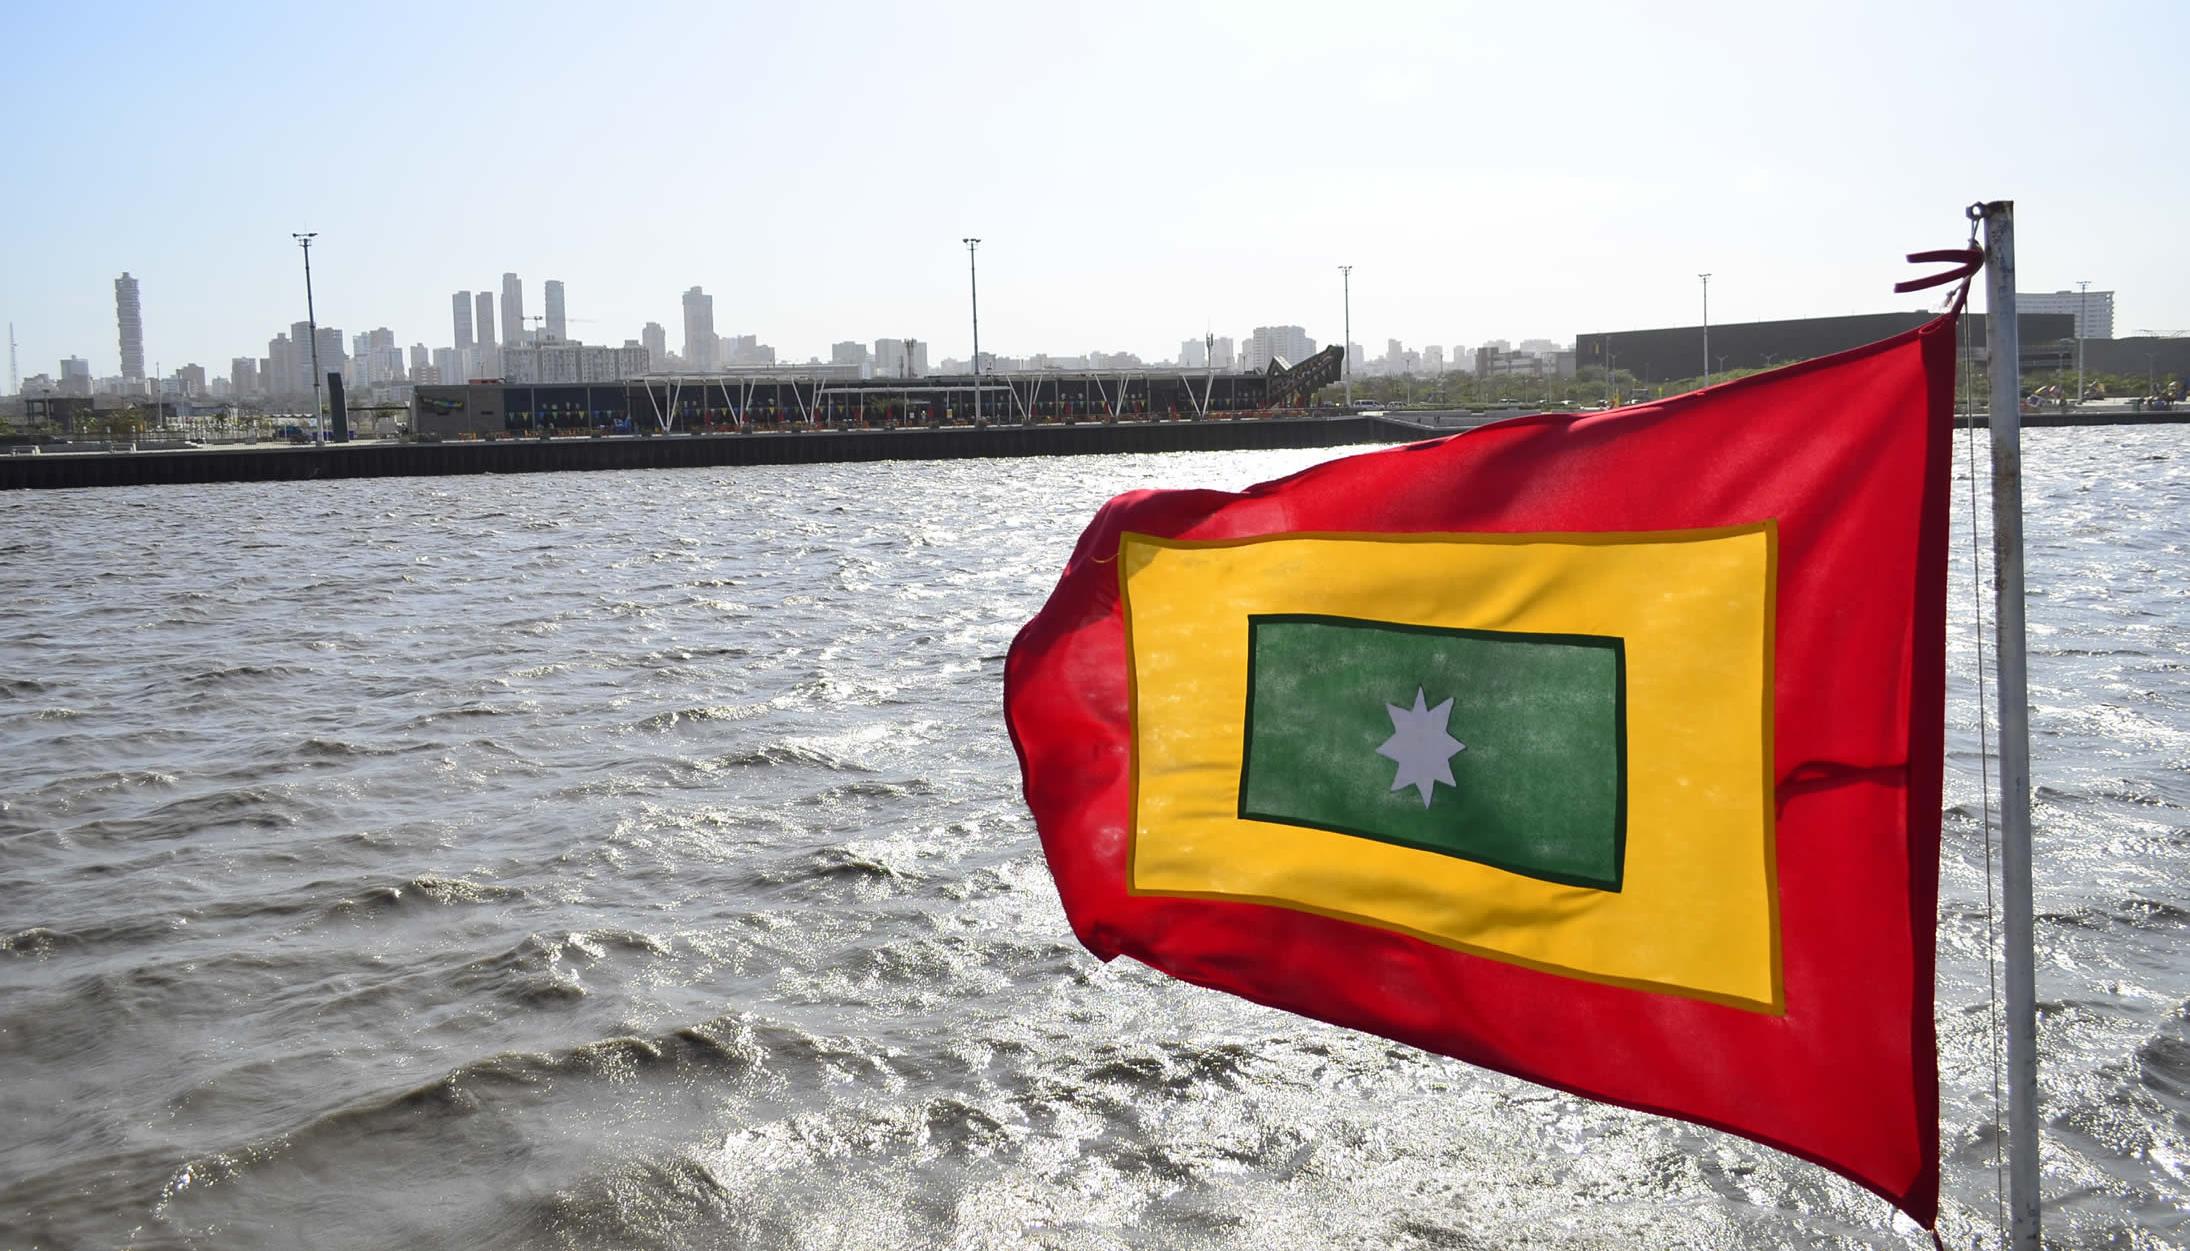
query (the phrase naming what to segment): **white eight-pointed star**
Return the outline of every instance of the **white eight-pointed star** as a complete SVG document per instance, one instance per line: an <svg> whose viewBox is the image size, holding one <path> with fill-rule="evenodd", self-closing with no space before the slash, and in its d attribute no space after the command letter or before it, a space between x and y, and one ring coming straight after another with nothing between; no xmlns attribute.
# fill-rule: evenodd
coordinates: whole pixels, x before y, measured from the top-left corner
<svg viewBox="0 0 2190 1251"><path fill-rule="evenodd" d="M1425 809L1431 805L1435 782L1455 785L1449 762L1453 755L1466 749L1464 744L1450 736L1448 729L1453 700L1449 698L1433 708L1427 707L1424 690L1419 686L1412 710L1388 703L1386 707L1394 728L1393 734L1376 752L1394 761L1398 767L1390 790L1397 791L1411 785L1417 787Z"/></svg>

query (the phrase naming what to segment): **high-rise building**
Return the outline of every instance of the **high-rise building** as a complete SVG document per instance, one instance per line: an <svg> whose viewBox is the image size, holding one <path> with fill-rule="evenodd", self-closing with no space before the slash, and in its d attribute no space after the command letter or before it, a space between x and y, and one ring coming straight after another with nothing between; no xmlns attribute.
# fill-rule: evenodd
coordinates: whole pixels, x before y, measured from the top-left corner
<svg viewBox="0 0 2190 1251"><path fill-rule="evenodd" d="M868 346L857 341L843 341L832 344L831 352L831 363L835 365L867 365L872 358Z"/></svg>
<svg viewBox="0 0 2190 1251"><path fill-rule="evenodd" d="M504 349L506 381L517 383L568 383L620 381L639 376L647 370L645 347L634 341L619 349L564 342Z"/></svg>
<svg viewBox="0 0 2190 1251"><path fill-rule="evenodd" d="M288 335L277 335L269 344L264 366L260 372L262 389L269 398L286 398L296 395L295 385L301 374L296 362L295 345Z"/></svg>
<svg viewBox="0 0 2190 1251"><path fill-rule="evenodd" d="M2115 291L2084 290L2047 293L2017 293L2018 313L2024 315L2038 313L2071 315L2076 318L2075 337L2087 339L2112 339L2114 335L2114 311Z"/></svg>
<svg viewBox="0 0 2190 1251"><path fill-rule="evenodd" d="M649 371L659 371L665 368L667 360L666 336L665 329L657 322L646 322L642 330L641 341L648 354Z"/></svg>
<svg viewBox="0 0 2190 1251"><path fill-rule="evenodd" d="M1202 339L1188 339L1181 342L1177 360L1180 367L1186 369L1205 368L1208 363L1208 346Z"/></svg>
<svg viewBox="0 0 2190 1251"><path fill-rule="evenodd" d="M495 330L495 313L492 292L480 290L475 297L475 325L478 373L474 377L499 377L499 360Z"/></svg>
<svg viewBox="0 0 2190 1251"><path fill-rule="evenodd" d="M232 397L239 400L257 397L260 388L258 364L256 357L232 358L230 378Z"/></svg>
<svg viewBox="0 0 2190 1251"><path fill-rule="evenodd" d="M409 363L412 370L428 367L432 361L429 350L424 344L414 344L409 349Z"/></svg>
<svg viewBox="0 0 2190 1251"><path fill-rule="evenodd" d="M1251 371L1264 371L1275 360L1282 360L1289 364L1299 364L1315 354L1315 342L1307 336L1304 328L1296 325L1257 327L1249 339L1246 349L1246 366Z"/></svg>
<svg viewBox="0 0 2190 1251"><path fill-rule="evenodd" d="M339 367L332 363L322 335L316 357L311 327L308 322L292 323L288 339L293 373L283 386L286 393L293 396L312 395L316 369L322 378L327 369Z"/></svg>
<svg viewBox="0 0 2190 1251"><path fill-rule="evenodd" d="M324 389L326 374L342 371L347 363L341 332L336 327L318 327L319 358L318 362L319 384ZM311 369L311 362L307 359L306 368ZM308 384L304 391L309 392L311 388Z"/></svg>
<svg viewBox="0 0 2190 1251"><path fill-rule="evenodd" d="M126 270L114 283L122 377L130 381L139 381L145 377L142 321L138 282Z"/></svg>
<svg viewBox="0 0 2190 1251"><path fill-rule="evenodd" d="M453 346L460 351L474 346L473 330L473 297L471 291L457 291L452 296L452 310L454 333Z"/></svg>
<svg viewBox="0 0 2190 1251"><path fill-rule="evenodd" d="M1422 350L1421 358L1425 371L1431 374L1441 374L1446 370L1442 345L1426 345Z"/></svg>
<svg viewBox="0 0 2190 1251"><path fill-rule="evenodd" d="M1217 336L1208 344L1209 366L1219 370L1228 370L1234 368L1236 361L1234 340L1227 336Z"/></svg>
<svg viewBox="0 0 2190 1251"><path fill-rule="evenodd" d="M875 377L902 377L909 376L906 342L900 339L876 339L872 346Z"/></svg>
<svg viewBox="0 0 2190 1251"><path fill-rule="evenodd" d="M718 341L717 366L745 366L772 365L776 363L776 352L772 346L759 343L757 335L722 336Z"/></svg>
<svg viewBox="0 0 2190 1251"><path fill-rule="evenodd" d="M207 391L205 368L195 363L190 363L176 369L174 377L183 396L193 398L203 398Z"/></svg>
<svg viewBox="0 0 2190 1251"><path fill-rule="evenodd" d="M61 395L88 397L93 393L93 380L89 362L81 358L72 357L61 360L58 390Z"/></svg>
<svg viewBox="0 0 2190 1251"><path fill-rule="evenodd" d="M714 327L712 298L696 285L683 294L684 340L683 353L686 369L712 372L718 365L718 342Z"/></svg>
<svg viewBox="0 0 2190 1251"><path fill-rule="evenodd" d="M505 272L502 276L501 299L501 344L506 347L519 345L525 341L522 284L517 274Z"/></svg>
<svg viewBox="0 0 2190 1251"><path fill-rule="evenodd" d="M550 341L559 343L568 341L566 324L565 293L564 283L559 280L547 280L544 285L544 309L546 334Z"/></svg>

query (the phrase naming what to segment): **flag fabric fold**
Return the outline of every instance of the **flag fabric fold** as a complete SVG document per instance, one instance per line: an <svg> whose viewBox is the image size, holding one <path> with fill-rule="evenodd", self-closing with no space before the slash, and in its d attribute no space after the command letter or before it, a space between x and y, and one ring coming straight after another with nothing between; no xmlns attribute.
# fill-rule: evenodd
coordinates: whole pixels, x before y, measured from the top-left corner
<svg viewBox="0 0 2190 1251"><path fill-rule="evenodd" d="M1108 502L1082 535L1051 598L1016 638L1006 663L1005 711L1046 855L1075 934L1100 958L1128 955L1181 979L1588 1096L1741 1134L1838 1171L1932 1226L1939 1174L1933 980L1943 722L1945 551L1954 343L1951 315L1886 341L1644 406L1516 419L1450 437L1347 457L1242 492L1136 491Z"/></svg>

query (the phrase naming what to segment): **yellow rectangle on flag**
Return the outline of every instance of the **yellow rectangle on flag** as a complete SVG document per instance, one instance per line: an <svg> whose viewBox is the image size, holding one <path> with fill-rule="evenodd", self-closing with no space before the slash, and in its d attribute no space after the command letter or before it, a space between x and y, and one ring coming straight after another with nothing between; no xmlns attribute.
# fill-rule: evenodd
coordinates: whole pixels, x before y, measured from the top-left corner
<svg viewBox="0 0 2190 1251"><path fill-rule="evenodd" d="M1134 805L1129 889L1140 894L1236 899L1298 909L1402 932L1447 947L1554 973L1776 1013L1781 1011L1771 772L1772 644L1777 529L1769 522L1732 528L1650 533L1285 535L1203 543L1127 534L1119 549L1132 697ZM1241 791L1250 702L1251 618L1314 616L1408 627L1617 640L1624 651L1624 875L1614 890L1551 881L1453 855L1336 830L1242 816ZM1396 726L1415 688L1385 694ZM1433 693L1464 708L1467 690ZM1421 783L1425 807L1436 782Z"/></svg>

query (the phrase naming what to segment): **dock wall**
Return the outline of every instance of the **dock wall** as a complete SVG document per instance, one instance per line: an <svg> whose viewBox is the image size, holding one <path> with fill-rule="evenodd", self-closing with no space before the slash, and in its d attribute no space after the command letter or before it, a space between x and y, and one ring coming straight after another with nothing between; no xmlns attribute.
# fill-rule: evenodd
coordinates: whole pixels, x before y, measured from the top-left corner
<svg viewBox="0 0 2190 1251"><path fill-rule="evenodd" d="M639 437L535 439L428 443L361 443L321 447L249 447L0 457L0 489L44 489L410 476L810 464L814 463L1329 447L1420 438L1422 432L1365 416L1102 424L926 428Z"/></svg>
<svg viewBox="0 0 2190 1251"><path fill-rule="evenodd" d="M174 484L506 473L786 465L815 463L1330 447L1403 442L1449 434L1486 420L1482 414L1409 414L1430 419L1418 422L1380 416L1025 426L964 427L607 438L571 438L429 443L368 442L326 447L249 447L0 457L0 490L83 488ZM2190 422L2190 409L2136 415L2088 412L2026 414L2021 423L2028 428L2111 425L2158 425Z"/></svg>

